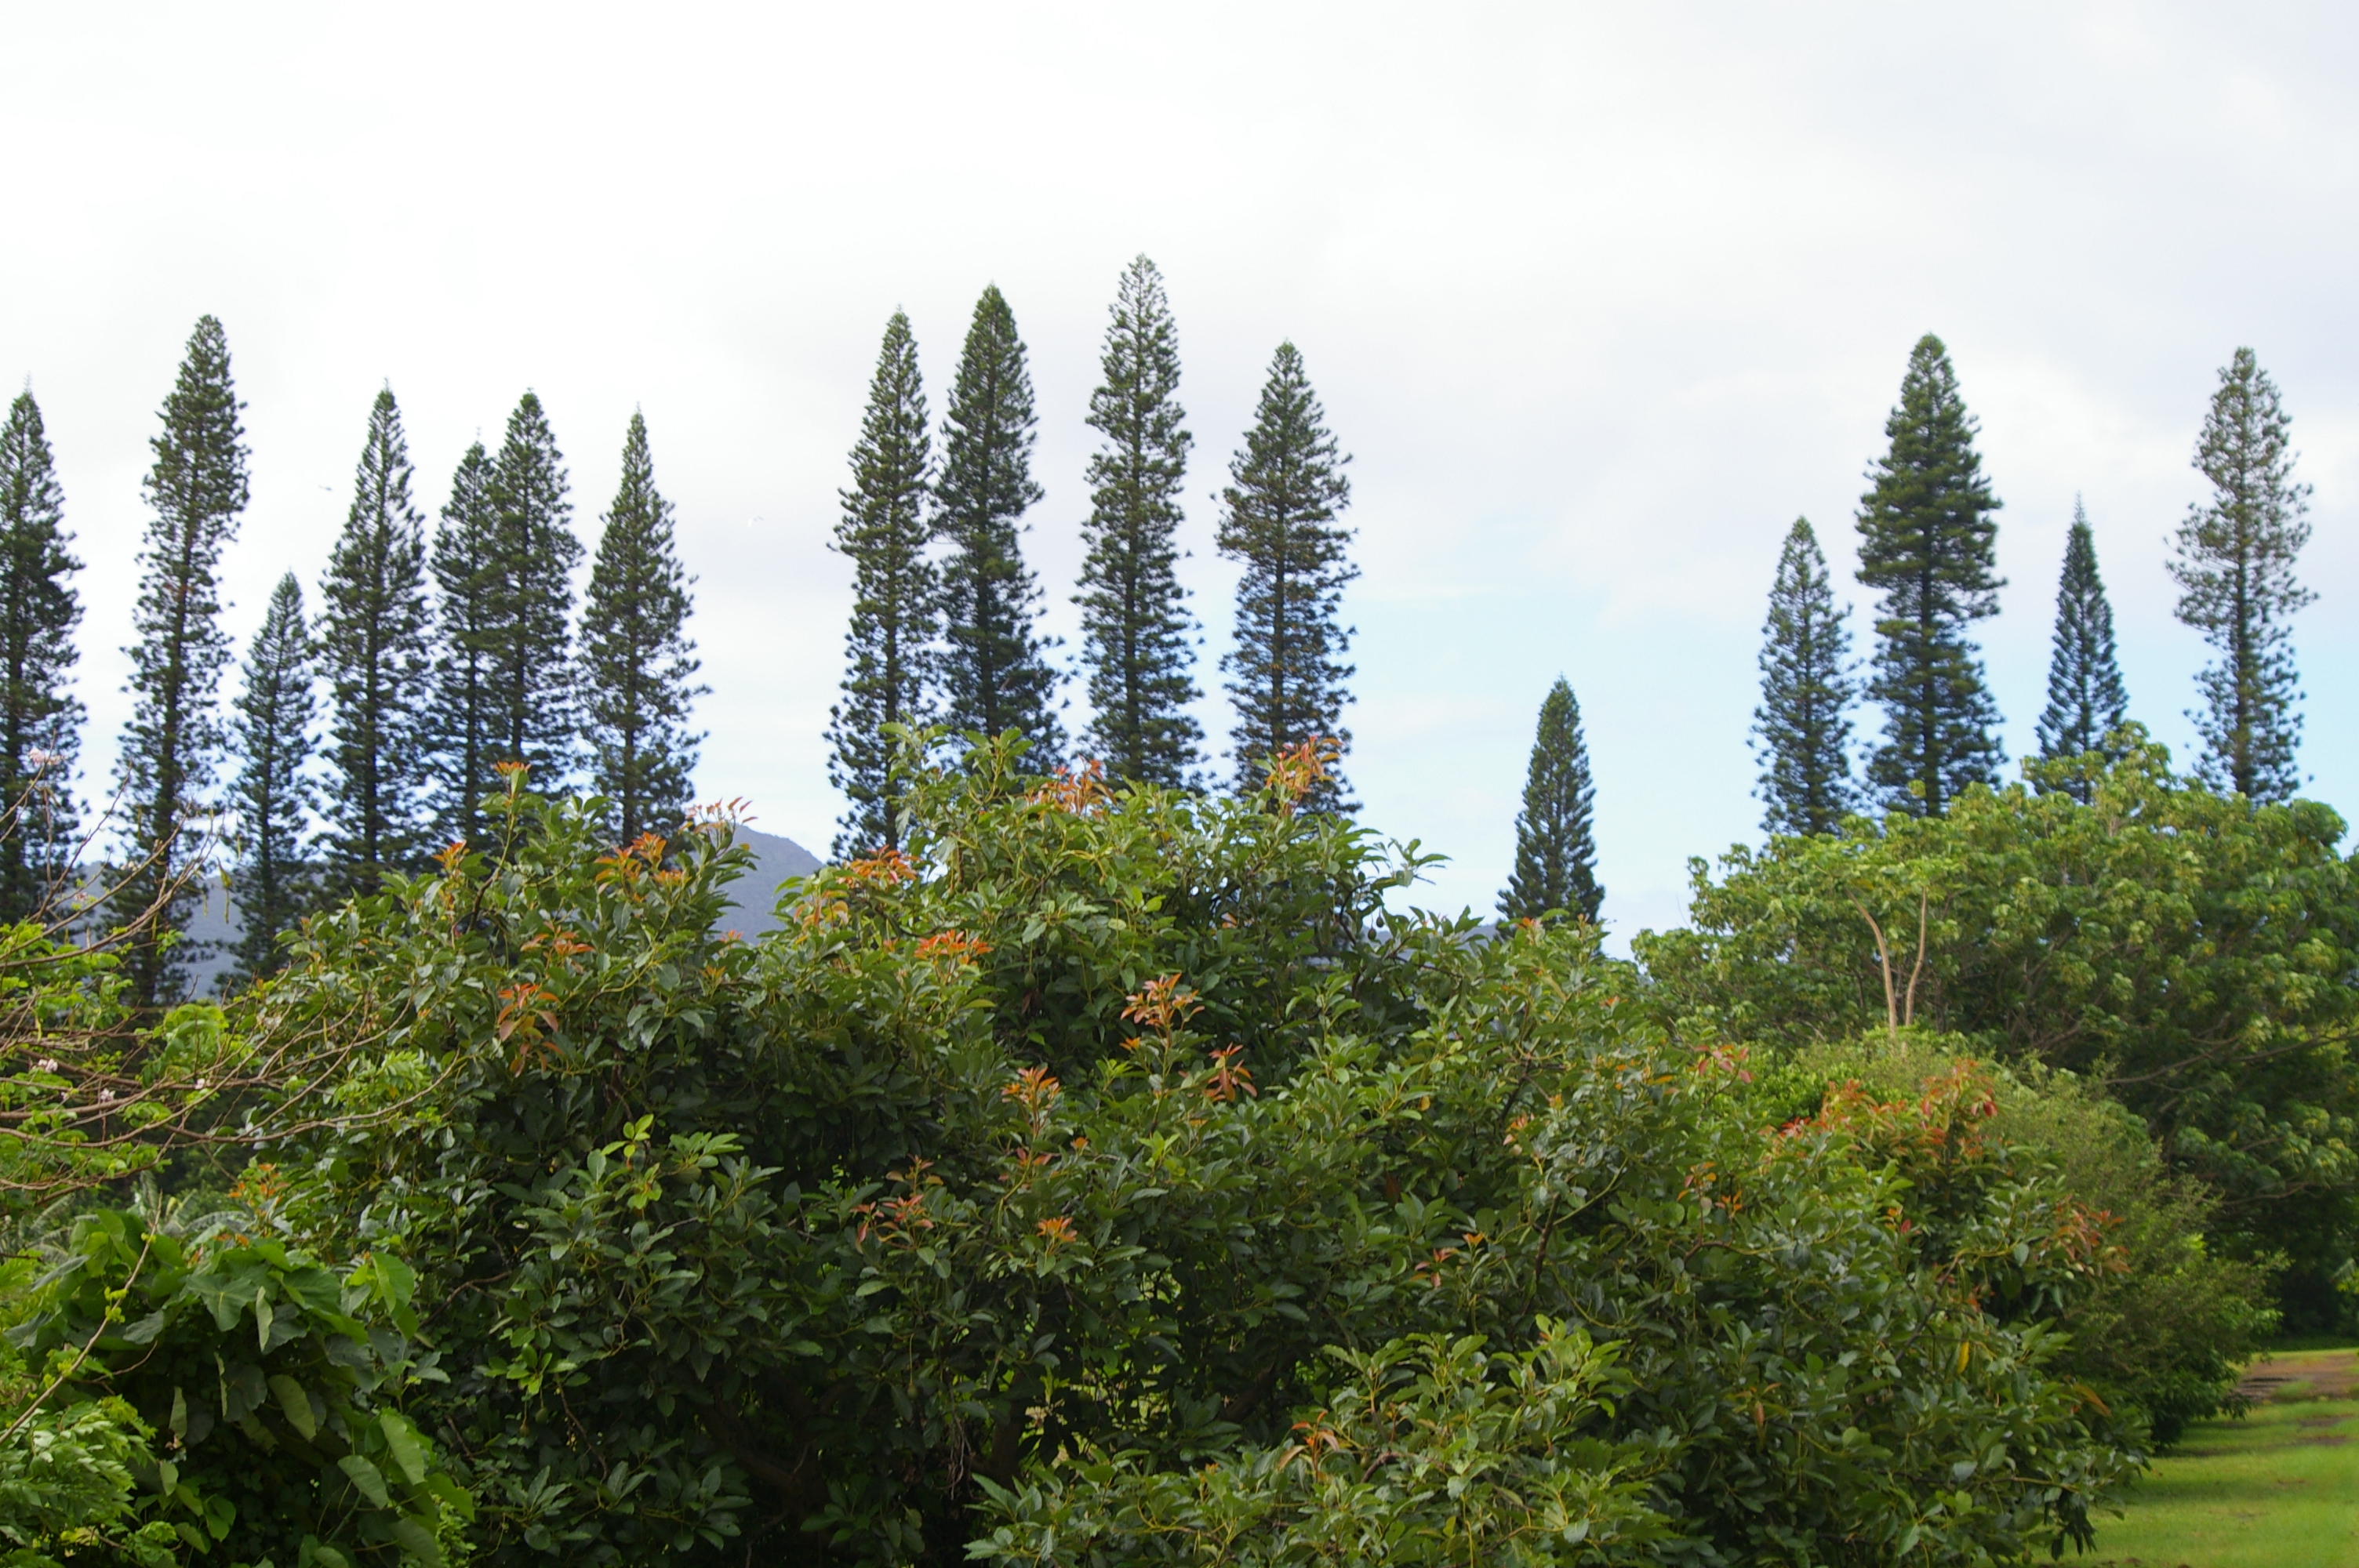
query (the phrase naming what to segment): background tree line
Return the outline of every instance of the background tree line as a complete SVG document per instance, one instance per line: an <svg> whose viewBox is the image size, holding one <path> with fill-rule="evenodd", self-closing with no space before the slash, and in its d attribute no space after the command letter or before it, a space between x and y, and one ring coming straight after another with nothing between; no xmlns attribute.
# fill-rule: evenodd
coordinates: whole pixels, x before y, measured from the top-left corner
<svg viewBox="0 0 2359 1568"><path fill-rule="evenodd" d="M1973 624L1996 613L1996 497L1982 471L1975 430L1944 344L1929 334L1914 348L1858 517L1860 582L1875 594L1875 646L1864 680L1852 661L1846 609L1836 604L1825 557L1806 518L1791 525L1777 564L1760 657L1761 700L1753 723L1767 831L1829 834L1854 809L1939 816L1970 785L1996 784L2004 758ZM2179 526L2169 569L2180 590L2177 616L2209 643L2215 657L2197 678L2195 775L2214 789L2262 804L2288 800L2300 782L2294 758L2301 724L2288 619L2315 597L2294 576L2295 560L2308 539L2308 486L2294 480L2288 414L2252 350L2240 347L2222 372L2197 443L2194 463L2212 489ZM2132 745L2117 734L2129 712L2091 524L2077 499L2059 583L2046 704L2038 722L2038 758L2053 762L2092 753L2119 761ZM1882 708L1883 732L1854 773L1852 711L1863 697ZM2067 777L2054 786L2089 798L2087 784Z"/></svg>
<svg viewBox="0 0 2359 1568"><path fill-rule="evenodd" d="M1023 343L1006 297L993 285L976 303L936 447L908 318L897 311L887 323L834 539L854 570L842 697L830 712L831 781L850 801L834 845L840 859L900 842L892 725L1022 738L1044 771L1064 762L1068 750L1050 640L1039 627L1043 592L1021 555L1022 517L1044 494L1030 471L1036 415ZM1194 622L1176 573L1187 464L1193 441L1179 395L1178 334L1158 269L1141 254L1121 275L1087 418L1101 441L1089 464L1084 564L1072 598L1081 611L1080 671L1091 709L1080 750L1122 784L1201 784L1210 760L1195 717ZM1358 575L1348 556L1346 465L1295 345L1277 348L1251 429L1231 464L1215 536L1220 553L1240 564L1232 650L1221 662L1233 708L1230 783L1253 790L1269 757L1310 741L1346 752L1350 629L1341 622L1341 592ZM1314 809L1348 810L1347 789L1334 774L1322 777Z"/></svg>
<svg viewBox="0 0 2359 1568"><path fill-rule="evenodd" d="M1983 473L1975 432L1944 344L1930 334L1915 345L1857 515L1860 582L1876 596L1873 652L1864 672L1853 660L1847 607L1837 604L1827 560L1809 521L1795 520L1777 559L1759 656L1760 698L1751 729L1766 833L1833 834L1854 811L1939 816L1970 786L1998 784L2004 756L1973 624L1997 613L1995 495ZM2257 805L2288 800L2301 781L2294 760L2302 720L2288 619L2316 597L2295 576L2295 559L2309 538L2308 486L2294 480L2288 414L2252 350L2241 347L2221 371L2193 460L2212 491L2179 525L2169 571L2180 589L2177 617L2205 638L2215 657L2197 678L2195 778ZM2124 731L2129 708L2091 524L2077 497L2058 588L2047 700L2037 725L2038 760L2125 759L2139 743ZM1544 702L1517 828L1515 877L1499 907L1511 919L1566 911L1594 921L1603 894L1595 874L1591 778L1573 696L1561 678ZM1855 754L1854 715L1864 699L1882 709L1882 736ZM2066 770L2038 775L2086 804L2094 788L2084 774Z"/></svg>
<svg viewBox="0 0 2359 1568"><path fill-rule="evenodd" d="M236 965L248 977L275 967L279 936L306 911L374 891L386 873L417 871L446 842L475 838L504 766L522 762L548 787L578 776L607 802L620 842L681 819L700 737L689 727L698 662L687 630L691 586L675 548L672 508L655 485L645 418L635 412L578 620L572 575L581 559L563 458L537 395L523 395L495 453L478 442L462 456L429 541L397 402L388 386L372 403L346 516L310 608L293 572L275 589L226 708L222 699L234 652L221 623L220 569L249 498L248 459L224 329L210 315L199 321L160 415L144 492L149 512L130 642L132 710L114 768L127 871L114 886L106 916L128 924L152 907L163 912L124 957L130 994L144 1008L178 996L187 971L172 936L186 923L201 818L227 812L241 925ZM85 842L71 785L82 712L71 692L80 608L62 496L38 406L29 389L15 399L0 436L0 546L7 555L0 769L22 828L0 842L0 916L19 920L53 901L73 881Z"/></svg>

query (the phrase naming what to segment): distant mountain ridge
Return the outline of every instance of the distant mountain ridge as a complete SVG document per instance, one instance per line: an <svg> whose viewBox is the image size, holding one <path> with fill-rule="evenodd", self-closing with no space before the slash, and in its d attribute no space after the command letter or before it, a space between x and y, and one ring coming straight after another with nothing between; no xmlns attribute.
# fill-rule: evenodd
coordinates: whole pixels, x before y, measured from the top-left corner
<svg viewBox="0 0 2359 1568"><path fill-rule="evenodd" d="M778 889L788 881L808 875L821 868L821 860L792 839L740 826L734 829L734 841L752 850L755 864L746 874L729 886L729 911L723 924L750 938L777 927L775 907ZM202 903L194 910L185 933L189 942L200 949L190 966L189 996L201 998L212 996L220 980L233 967L232 952L243 931L225 881L218 876L204 882Z"/></svg>

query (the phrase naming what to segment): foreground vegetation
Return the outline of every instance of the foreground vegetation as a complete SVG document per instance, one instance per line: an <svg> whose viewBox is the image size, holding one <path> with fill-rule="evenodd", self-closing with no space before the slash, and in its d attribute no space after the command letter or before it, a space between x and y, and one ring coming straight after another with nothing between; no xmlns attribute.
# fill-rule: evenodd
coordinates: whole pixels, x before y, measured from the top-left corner
<svg viewBox="0 0 2359 1568"><path fill-rule="evenodd" d="M1579 921L1477 926L1386 908L1419 857L1314 810L1327 758L1293 751L1243 800L1029 773L1004 742L911 779L903 847L823 871L784 894L782 929L755 943L716 927L745 856L723 821L611 848L599 806L537 800L512 772L485 840L306 926L281 974L222 1009L186 1007L155 1028L125 1011L105 961L18 927L5 1096L11 1245L0 1523L18 1561L322 1564L803 1561L838 1563L1985 1563L2081 1545L2157 1443L2231 1400L2236 1362L2271 1326L2268 1258L2237 1256L2220 1196L2094 1078L1897 1013L1775 1040L1752 1018L1788 1016L1768 969L1712 989L1748 926L1712 914L1687 968L1608 962ZM1931 944L1936 892L1883 869L1861 887L1922 911ZM2224 846L2288 831L2274 809L2216 825ZM2176 788L2125 766L2099 782L2105 793ZM2316 1022L2282 1011L2245 1020L2289 1039ZM1963 882L1940 889L1940 919L1974 908ZM2287 1081L2334 1086L2328 1060Z"/></svg>
<svg viewBox="0 0 2359 1568"><path fill-rule="evenodd" d="M2256 1369L2281 1381L2245 1419L2207 1422L2194 1430L2181 1450L2159 1460L2128 1497L2125 1519L2100 1524L2100 1564L2214 1568L2351 1568L2359 1556L2359 1402L2354 1402L2359 1356L2346 1348L2276 1355Z"/></svg>

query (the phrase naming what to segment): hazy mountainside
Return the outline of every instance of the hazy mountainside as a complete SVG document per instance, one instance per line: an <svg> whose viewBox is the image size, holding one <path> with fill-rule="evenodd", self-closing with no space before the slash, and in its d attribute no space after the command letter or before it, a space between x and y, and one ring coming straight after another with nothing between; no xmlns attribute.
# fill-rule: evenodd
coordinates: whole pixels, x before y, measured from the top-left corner
<svg viewBox="0 0 2359 1568"><path fill-rule="evenodd" d="M792 839L739 827L736 840L754 851L754 870L731 887L729 925L749 937L772 929L777 925L773 910L777 890L784 881L816 871L823 862ZM208 998L232 967L242 925L226 883L217 877L206 883L202 903L193 911L186 930L186 941L198 951L190 965L189 995Z"/></svg>
<svg viewBox="0 0 2359 1568"><path fill-rule="evenodd" d="M819 870L822 863L814 854L791 839L741 827L736 831L736 841L752 849L755 859L754 870L729 888L734 927L749 936L776 928L777 923L773 909L778 886L789 879L805 876Z"/></svg>

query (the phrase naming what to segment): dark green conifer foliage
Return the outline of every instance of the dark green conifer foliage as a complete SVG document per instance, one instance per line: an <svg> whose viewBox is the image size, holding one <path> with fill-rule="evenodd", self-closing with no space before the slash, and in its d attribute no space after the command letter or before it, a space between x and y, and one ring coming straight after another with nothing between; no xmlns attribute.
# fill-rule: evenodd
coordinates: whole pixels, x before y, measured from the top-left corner
<svg viewBox="0 0 2359 1568"><path fill-rule="evenodd" d="M426 552L422 519L411 495L413 473L397 405L388 386L374 401L347 519L322 579L318 641L332 704L325 796L324 885L330 896L373 892L386 871L414 867L421 851L426 778L423 726L429 699L428 635L431 619L425 585Z"/></svg>
<svg viewBox="0 0 2359 1568"><path fill-rule="evenodd" d="M1973 441L1977 427L1960 397L1955 372L1940 341L1929 333L1916 345L1886 427L1890 449L1870 470L1872 488L1861 501L1859 580L1881 595L1875 624L1877 644L1868 694L1885 708L1885 740L1869 762L1868 778L1890 810L1938 816L1965 786L1994 781L2003 755L1994 731L1999 721L1969 627L1996 611L1994 513L2001 506L1984 478Z"/></svg>
<svg viewBox="0 0 2359 1568"><path fill-rule="evenodd" d="M1337 521L1351 496L1344 464L1296 346L1288 341L1277 349L1245 448L1234 457L1216 538L1221 554L1240 562L1233 651L1222 659L1235 715L1231 739L1235 787L1241 794L1260 785L1267 761L1282 750L1323 739L1348 752L1350 734L1341 721L1354 668L1341 662L1354 632L1339 624L1342 591L1359 574L1347 554L1353 533ZM1321 810L1350 810L1344 782L1337 773L1308 804Z"/></svg>
<svg viewBox="0 0 2359 1568"><path fill-rule="evenodd" d="M936 530L952 547L941 568L945 648L942 664L943 719L953 730L995 735L1014 729L1030 743L1029 762L1045 772L1060 762L1065 747L1063 730L1053 706L1058 676L1046 658L1050 643L1036 629L1041 592L1019 549L1020 518L1043 493L1028 474L1036 416L1024 349L1012 311L995 285L986 287L975 308L946 415L941 466L935 484Z"/></svg>
<svg viewBox="0 0 2359 1568"><path fill-rule="evenodd" d="M530 766L533 787L548 793L561 787L575 761L579 711L570 643L573 600L571 575L584 550L570 528L571 507L564 462L536 393L526 392L509 420L503 446L493 464L491 492L494 521L490 640L496 719L491 762L521 762Z"/></svg>
<svg viewBox="0 0 2359 1568"><path fill-rule="evenodd" d="M247 460L224 330L208 315L198 321L151 445L155 460L142 490L152 514L140 553L141 582L132 618L137 641L128 649L133 713L124 730L118 764L128 866L110 912L126 925L153 909L158 913L126 950L123 970L132 1003L144 1009L178 997L185 970L163 938L185 925L194 845L182 832L191 816L209 809L225 733L217 697L232 650L219 624L218 567L249 497Z"/></svg>
<svg viewBox="0 0 2359 1568"><path fill-rule="evenodd" d="M232 727L241 766L231 793L238 822L239 862L233 881L242 925L236 949L236 970L245 979L268 975L281 965L277 937L294 925L312 898L313 871L303 855L303 840L314 791L303 770L312 752L314 651L305 621L300 587L291 571L277 585L250 650Z"/></svg>
<svg viewBox="0 0 2359 1568"><path fill-rule="evenodd" d="M1845 611L1834 602L1827 563L1808 520L1799 517L1788 531L1777 567L1758 661L1762 697L1754 713L1754 749L1762 767L1755 793L1765 802L1764 829L1770 834L1832 833L1856 804L1848 748L1853 727L1848 713L1856 694L1849 660L1851 643Z"/></svg>
<svg viewBox="0 0 2359 1568"><path fill-rule="evenodd" d="M1180 373L1175 328L1158 271L1142 254L1123 273L1102 357L1103 384L1093 395L1088 422L1103 438L1087 470L1093 505L1082 531L1088 547L1076 602L1082 609L1087 685L1094 717L1083 743L1114 779L1180 787L1198 761L1202 728L1186 709L1201 694L1190 674L1192 622L1175 570L1184 471L1191 440L1177 395Z"/></svg>
<svg viewBox="0 0 2359 1568"><path fill-rule="evenodd" d="M1541 704L1520 811L1516 821L1516 852L1509 887L1500 894L1499 908L1503 920L1538 919L1558 912L1595 923L1604 892L1596 877L1593 820L1593 785L1575 697L1567 681L1560 676Z"/></svg>
<svg viewBox="0 0 2359 1568"><path fill-rule="evenodd" d="M433 804L440 834L446 841L473 840L479 832L482 803L499 787L493 768L500 730L495 664L504 589L497 557L497 520L493 494L493 466L484 446L478 440L466 451L455 471L432 546L431 568L439 595L431 705L428 718Z"/></svg>
<svg viewBox="0 0 2359 1568"><path fill-rule="evenodd" d="M71 786L83 710L70 686L77 652L72 634L81 615L81 602L69 579L82 565L68 550L72 535L63 526L63 500L38 408L29 388L14 399L0 432L0 553L6 575L0 581L0 810L16 809L19 816L0 838L0 921L20 920L42 906L71 869L78 824Z"/></svg>
<svg viewBox="0 0 2359 1568"><path fill-rule="evenodd" d="M2181 622L2200 631L2219 656L2197 676L2202 708L2191 713L2203 746L2196 774L2209 785L2261 802L2284 801L2299 786L2295 757L2302 721L2295 708L2301 697L2287 620L2316 597L2294 577L2294 561L2310 535L2306 515L2310 487L2292 479L2294 455L2288 449L2289 416L2283 410L2277 390L2249 348L2239 348L2223 371L2198 443L2194 463L2214 488L2211 500L2192 507L2179 531L2171 573L2182 590L2176 612Z"/></svg>
<svg viewBox="0 0 2359 1568"><path fill-rule="evenodd" d="M851 452L852 483L839 493L842 509L832 545L853 567L853 604L845 640L845 667L839 701L831 708L829 780L850 802L833 843L833 855L844 860L900 841L889 725L921 727L929 720L928 692L936 669L935 640L940 627L939 580L925 553L929 537L927 504L931 460L929 417L914 338L906 314L896 310L886 329L860 436Z"/></svg>
<svg viewBox="0 0 2359 1568"><path fill-rule="evenodd" d="M2046 708L2036 727L2042 758L2053 760L2096 752L2115 762L2127 752L2108 739L2126 719L2126 696L2118 664L2111 608L2099 576L2093 533L2078 496L2060 579ZM2085 805L2093 797L2093 784L2077 779L2064 787Z"/></svg>
<svg viewBox="0 0 2359 1568"><path fill-rule="evenodd" d="M692 683L700 664L685 628L691 609L690 582L676 553L672 504L655 488L645 416L636 409L627 430L617 493L604 521L585 597L580 651L592 790L613 803L609 827L618 843L628 845L648 831L669 834L684 820L701 735L689 732L688 719L695 697L710 688Z"/></svg>

